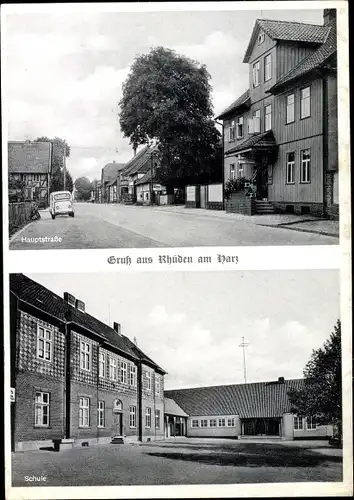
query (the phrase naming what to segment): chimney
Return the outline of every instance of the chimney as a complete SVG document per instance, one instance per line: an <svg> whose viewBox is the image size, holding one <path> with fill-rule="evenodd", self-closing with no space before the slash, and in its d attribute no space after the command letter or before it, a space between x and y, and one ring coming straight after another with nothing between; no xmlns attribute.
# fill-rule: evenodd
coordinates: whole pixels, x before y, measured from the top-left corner
<svg viewBox="0 0 354 500"><path fill-rule="evenodd" d="M72 295L67 292L64 292L64 299L67 303L73 307L76 307L76 298Z"/></svg>
<svg viewBox="0 0 354 500"><path fill-rule="evenodd" d="M284 384L285 380L284 377L279 377L278 380L279 385L280 384Z"/></svg>
<svg viewBox="0 0 354 500"><path fill-rule="evenodd" d="M113 328L119 336L120 334L121 336L121 324L116 322L113 323Z"/></svg>
<svg viewBox="0 0 354 500"><path fill-rule="evenodd" d="M323 14L323 22L324 26L328 25L333 19L336 19L336 9L324 9Z"/></svg>
<svg viewBox="0 0 354 500"><path fill-rule="evenodd" d="M78 299L76 299L76 306L75 304L76 309L81 310L79 311L85 312L85 303L82 301Z"/></svg>

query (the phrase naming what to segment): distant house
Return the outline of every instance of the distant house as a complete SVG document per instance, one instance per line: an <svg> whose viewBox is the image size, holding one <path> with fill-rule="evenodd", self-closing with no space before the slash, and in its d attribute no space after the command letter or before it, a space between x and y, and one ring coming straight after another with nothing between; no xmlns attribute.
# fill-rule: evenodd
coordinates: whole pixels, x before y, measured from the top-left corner
<svg viewBox="0 0 354 500"><path fill-rule="evenodd" d="M49 197L52 157L52 144L48 142L8 141L8 173L10 188L9 193L10 199L16 200L21 199L28 201L36 200L41 204L48 205Z"/></svg>
<svg viewBox="0 0 354 500"><path fill-rule="evenodd" d="M336 9L324 9L324 25L317 25L294 22L257 19L243 61L249 65L249 88L216 118L223 119L224 143L224 175L225 183L241 178L251 181L253 189L250 195L256 197L255 210L260 212L273 210L338 218L338 146L336 32ZM245 204L241 199L239 209Z"/></svg>
<svg viewBox="0 0 354 500"><path fill-rule="evenodd" d="M117 195L115 186L114 182L117 177L119 171L124 168L125 164L113 162L109 163L102 168L101 175L101 194L100 198L102 203L117 202Z"/></svg>
<svg viewBox="0 0 354 500"><path fill-rule="evenodd" d="M165 390L165 397L173 400L188 416L186 436L191 437L219 437L238 438L256 436L269 436L281 438L285 440L302 439L329 439L333 434L333 429L331 425L317 425L315 417L294 415L291 411L291 406L288 395L289 389L300 389L303 385L303 379L284 380L281 376L277 381L183 389Z"/></svg>
<svg viewBox="0 0 354 500"><path fill-rule="evenodd" d="M187 435L187 426L188 416L176 402L172 399L165 397L164 400L164 420L165 436L166 438L173 437L179 437Z"/></svg>
<svg viewBox="0 0 354 500"><path fill-rule="evenodd" d="M161 205L159 204L167 205L170 198L171 200L171 195L168 197L166 188L156 181L155 176L149 170L146 174L135 182L136 194L136 203L147 205L154 204Z"/></svg>

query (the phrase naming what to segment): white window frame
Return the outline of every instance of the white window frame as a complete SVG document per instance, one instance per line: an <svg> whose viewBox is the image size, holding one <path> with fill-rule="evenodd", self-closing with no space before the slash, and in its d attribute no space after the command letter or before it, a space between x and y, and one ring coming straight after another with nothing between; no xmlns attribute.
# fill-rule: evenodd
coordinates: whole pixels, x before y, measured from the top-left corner
<svg viewBox="0 0 354 500"><path fill-rule="evenodd" d="M97 416L97 427L102 428L106 427L105 426L105 401L101 400L102 401L98 401Z"/></svg>
<svg viewBox="0 0 354 500"><path fill-rule="evenodd" d="M244 118L243 116L239 116L236 121L236 138L239 139L243 138L244 134Z"/></svg>
<svg viewBox="0 0 354 500"><path fill-rule="evenodd" d="M254 130L253 117L249 117L247 121L248 125L248 134L253 134L254 132Z"/></svg>
<svg viewBox="0 0 354 500"><path fill-rule="evenodd" d="M80 368L83 370L87 371L91 371L91 344L87 342L83 341L80 341Z"/></svg>
<svg viewBox="0 0 354 500"><path fill-rule="evenodd" d="M106 357L105 353L100 352L99 355L99 377L104 378L106 377Z"/></svg>
<svg viewBox="0 0 354 500"><path fill-rule="evenodd" d="M294 151L290 151L286 153L286 184L294 184L295 182L295 153ZM289 155L293 155L294 160L289 160ZM292 173L291 174L291 175L288 174Z"/></svg>
<svg viewBox="0 0 354 500"><path fill-rule="evenodd" d="M136 366L134 365L130 365L129 374L129 385L133 387L137 386L136 385Z"/></svg>
<svg viewBox="0 0 354 500"><path fill-rule="evenodd" d="M41 391L35 391L35 427L49 427L50 411L50 393Z"/></svg>
<svg viewBox="0 0 354 500"><path fill-rule="evenodd" d="M311 151L310 147L300 151L300 183L305 184L307 184L311 182ZM304 153L308 151L308 158L304 159Z"/></svg>
<svg viewBox="0 0 354 500"><path fill-rule="evenodd" d="M151 373L150 371L146 371L146 375L147 385L146 389L150 391L151 391Z"/></svg>
<svg viewBox="0 0 354 500"><path fill-rule="evenodd" d="M237 177L241 178L242 176L243 178L243 164L245 164L241 161L239 161L237 162L238 168L237 173Z"/></svg>
<svg viewBox="0 0 354 500"><path fill-rule="evenodd" d="M79 427L86 428L90 427L90 398L85 396L83 396L79 398Z"/></svg>
<svg viewBox="0 0 354 500"><path fill-rule="evenodd" d="M37 358L45 361L52 362L53 358L53 331L38 324L37 325Z"/></svg>
<svg viewBox="0 0 354 500"><path fill-rule="evenodd" d="M272 104L269 104L264 107L264 130L265 132L271 130L272 128ZM267 110L270 110L268 113Z"/></svg>
<svg viewBox="0 0 354 500"><path fill-rule="evenodd" d="M266 82L272 79L272 57L271 53L269 54L267 54L264 58L264 81Z"/></svg>
<svg viewBox="0 0 354 500"><path fill-rule="evenodd" d="M191 423L191 427L194 428L199 428L199 420L197 419L192 419Z"/></svg>
<svg viewBox="0 0 354 500"><path fill-rule="evenodd" d="M126 384L127 384L127 362L123 361L121 361L120 366L120 377L121 383Z"/></svg>
<svg viewBox="0 0 354 500"><path fill-rule="evenodd" d="M265 37L264 33L259 33L257 39L257 44L260 45L264 42L265 38Z"/></svg>
<svg viewBox="0 0 354 500"><path fill-rule="evenodd" d="M260 61L257 61L257 62L253 64L253 88L255 88L259 86L260 84Z"/></svg>
<svg viewBox="0 0 354 500"><path fill-rule="evenodd" d="M307 417L306 420L306 430L316 430L317 428L316 418L312 416L313 417Z"/></svg>
<svg viewBox="0 0 354 500"><path fill-rule="evenodd" d="M161 423L161 413L160 409L155 409L155 427L156 429L160 429Z"/></svg>
<svg viewBox="0 0 354 500"><path fill-rule="evenodd" d="M227 427L235 427L235 418L233 417L229 417L227 420Z"/></svg>
<svg viewBox="0 0 354 500"><path fill-rule="evenodd" d="M304 430L304 420L302 416L295 415L294 418L294 429L295 431L300 430Z"/></svg>
<svg viewBox="0 0 354 500"><path fill-rule="evenodd" d="M231 120L229 128L229 142L233 142L235 139L235 120Z"/></svg>
<svg viewBox="0 0 354 500"><path fill-rule="evenodd" d="M217 427L217 419L209 419L209 427Z"/></svg>
<svg viewBox="0 0 354 500"><path fill-rule="evenodd" d="M261 113L260 109L253 111L253 133L260 133L261 131Z"/></svg>
<svg viewBox="0 0 354 500"><path fill-rule="evenodd" d="M132 428L136 428L136 406L132 405L129 408L129 427Z"/></svg>
<svg viewBox="0 0 354 500"><path fill-rule="evenodd" d="M200 427L204 428L208 427L208 420L206 419L201 419L200 423Z"/></svg>
<svg viewBox="0 0 354 500"><path fill-rule="evenodd" d="M236 172L235 163L231 163L233 164L230 164L230 180L234 180L236 177Z"/></svg>
<svg viewBox="0 0 354 500"><path fill-rule="evenodd" d="M110 356L109 361L109 379L114 381L118 381L118 360L114 357Z"/></svg>
<svg viewBox="0 0 354 500"><path fill-rule="evenodd" d="M295 119L295 95L296 94L292 93L286 96L286 124L294 123Z"/></svg>
<svg viewBox="0 0 354 500"><path fill-rule="evenodd" d="M311 90L310 86L308 86L301 89L300 90L300 119L304 119L310 117L311 115ZM304 96L305 92L307 95Z"/></svg>
<svg viewBox="0 0 354 500"><path fill-rule="evenodd" d="M160 382L159 378L155 376L155 394L159 396L160 394Z"/></svg>
<svg viewBox="0 0 354 500"><path fill-rule="evenodd" d="M219 418L218 421L218 427L226 427L226 419L224 418Z"/></svg>
<svg viewBox="0 0 354 500"><path fill-rule="evenodd" d="M145 427L147 428L151 428L151 407L146 407L145 412Z"/></svg>

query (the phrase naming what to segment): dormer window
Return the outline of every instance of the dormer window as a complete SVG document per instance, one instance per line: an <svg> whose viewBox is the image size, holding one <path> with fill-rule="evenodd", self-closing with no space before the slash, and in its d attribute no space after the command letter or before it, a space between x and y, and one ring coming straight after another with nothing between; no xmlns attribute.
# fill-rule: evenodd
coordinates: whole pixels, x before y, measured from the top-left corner
<svg viewBox="0 0 354 500"><path fill-rule="evenodd" d="M258 41L258 45L262 44L264 42L265 38L265 37L264 33L260 33L258 36L257 43Z"/></svg>

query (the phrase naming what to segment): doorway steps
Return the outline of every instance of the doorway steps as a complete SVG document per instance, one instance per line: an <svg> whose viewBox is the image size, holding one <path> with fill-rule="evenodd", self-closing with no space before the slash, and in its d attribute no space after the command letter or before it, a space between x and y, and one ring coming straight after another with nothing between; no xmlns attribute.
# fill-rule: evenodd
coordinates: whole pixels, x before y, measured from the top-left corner
<svg viewBox="0 0 354 500"><path fill-rule="evenodd" d="M124 440L122 436L121 436L115 435L117 436L113 436L111 440L111 444L124 444Z"/></svg>
<svg viewBox="0 0 354 500"><path fill-rule="evenodd" d="M256 213L259 214L269 214L276 213L274 206L267 200L257 200L255 201L256 209Z"/></svg>

